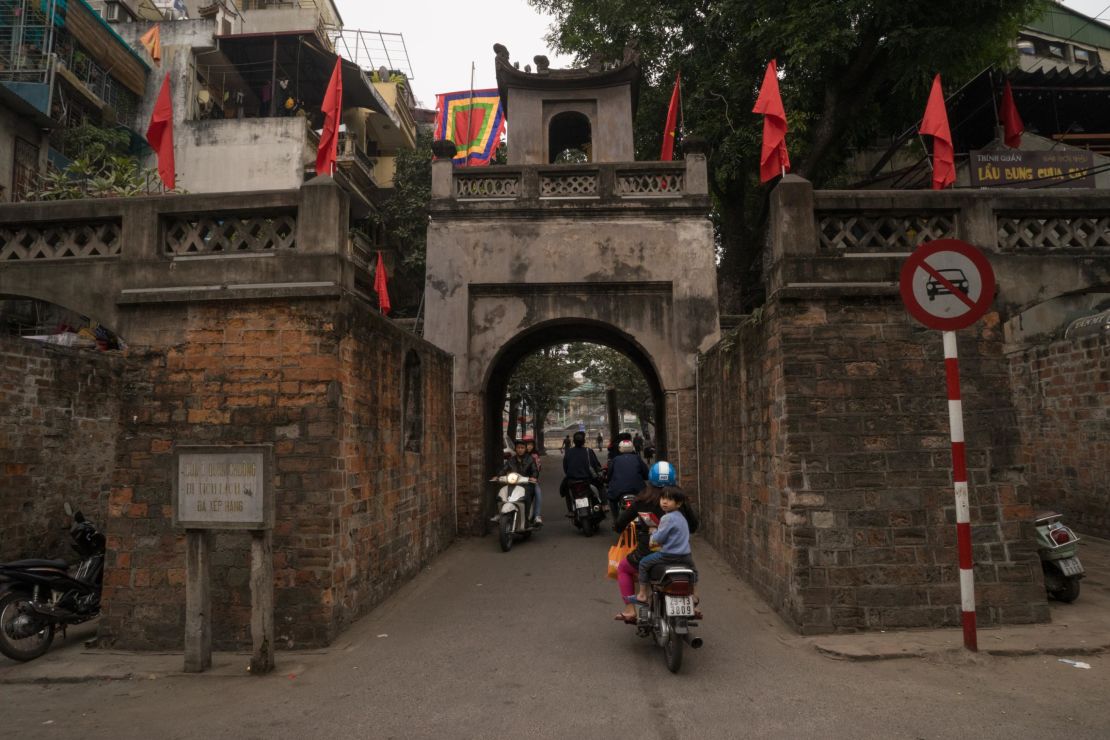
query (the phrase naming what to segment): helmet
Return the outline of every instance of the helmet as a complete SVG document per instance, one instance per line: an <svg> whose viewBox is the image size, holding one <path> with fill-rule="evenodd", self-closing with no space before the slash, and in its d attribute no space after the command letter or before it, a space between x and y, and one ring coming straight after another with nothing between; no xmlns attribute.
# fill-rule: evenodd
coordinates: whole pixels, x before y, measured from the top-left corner
<svg viewBox="0 0 1110 740"><path fill-rule="evenodd" d="M618 447L618 451L621 453L625 453L634 451L634 445L632 441L628 440L620 440Z"/></svg>
<svg viewBox="0 0 1110 740"><path fill-rule="evenodd" d="M677 486L677 472L673 465L666 461L660 461L653 464L650 470L649 477L650 484L657 487Z"/></svg>

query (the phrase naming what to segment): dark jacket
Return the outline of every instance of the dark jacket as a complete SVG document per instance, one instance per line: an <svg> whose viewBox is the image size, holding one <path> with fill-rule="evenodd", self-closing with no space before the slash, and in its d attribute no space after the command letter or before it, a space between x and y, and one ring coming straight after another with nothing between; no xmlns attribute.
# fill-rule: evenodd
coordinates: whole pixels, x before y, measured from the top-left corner
<svg viewBox="0 0 1110 740"><path fill-rule="evenodd" d="M505 475L511 472L515 472L523 476L530 478L538 478L538 470L534 459L531 454L527 454L523 457L514 456L505 461L501 469L500 475Z"/></svg>
<svg viewBox="0 0 1110 740"><path fill-rule="evenodd" d="M614 499L625 493L631 492L636 493L644 489L649 472L646 464L640 456L634 453L621 453L611 458L608 464L608 497Z"/></svg>
<svg viewBox="0 0 1110 740"><path fill-rule="evenodd" d="M591 480L596 478L601 467L597 457L593 450L585 447L575 447L568 450L563 459L563 470L566 478L580 480Z"/></svg>

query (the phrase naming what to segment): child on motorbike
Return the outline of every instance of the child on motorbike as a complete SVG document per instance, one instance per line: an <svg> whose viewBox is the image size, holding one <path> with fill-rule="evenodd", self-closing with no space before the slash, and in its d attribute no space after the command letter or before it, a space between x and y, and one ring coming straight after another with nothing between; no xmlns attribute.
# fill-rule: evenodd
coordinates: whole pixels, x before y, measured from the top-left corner
<svg viewBox="0 0 1110 740"><path fill-rule="evenodd" d="M650 568L654 565L685 565L695 571L694 581L696 585L696 567L691 556L690 539L690 528L686 517L681 510L686 502L685 494L676 487L663 488L660 495L659 504L664 513L659 522L659 526L650 537L650 544L660 549L641 558L638 565L638 579L639 585L637 600L645 604L649 596L648 588ZM695 585L694 602L698 602Z"/></svg>

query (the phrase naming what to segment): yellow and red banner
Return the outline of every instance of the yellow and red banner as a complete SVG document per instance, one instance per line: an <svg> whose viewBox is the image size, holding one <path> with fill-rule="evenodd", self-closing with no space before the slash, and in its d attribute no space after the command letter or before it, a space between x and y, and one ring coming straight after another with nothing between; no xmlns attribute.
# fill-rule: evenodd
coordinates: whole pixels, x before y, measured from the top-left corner
<svg viewBox="0 0 1110 740"><path fill-rule="evenodd" d="M454 92L437 95L435 131L435 139L453 141L458 151L452 161L457 165L481 166L489 164L495 153L505 126L505 119L498 90L493 89Z"/></svg>

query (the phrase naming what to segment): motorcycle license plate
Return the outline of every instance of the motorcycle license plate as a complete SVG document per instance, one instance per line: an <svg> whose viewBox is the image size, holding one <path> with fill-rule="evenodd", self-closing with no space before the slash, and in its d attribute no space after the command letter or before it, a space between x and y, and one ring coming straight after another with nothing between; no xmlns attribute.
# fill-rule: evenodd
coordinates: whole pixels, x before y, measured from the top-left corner
<svg viewBox="0 0 1110 740"><path fill-rule="evenodd" d="M575 498L574 504L576 509L589 509L589 499L584 497L582 498Z"/></svg>
<svg viewBox="0 0 1110 740"><path fill-rule="evenodd" d="M1080 560L1076 557L1060 559L1057 562L1061 569L1062 573L1066 576L1072 576L1081 575L1085 572Z"/></svg>
<svg viewBox="0 0 1110 740"><path fill-rule="evenodd" d="M667 616L683 616L690 617L694 616L694 606L692 597L687 596L683 597L666 596L665 599L666 612Z"/></svg>

